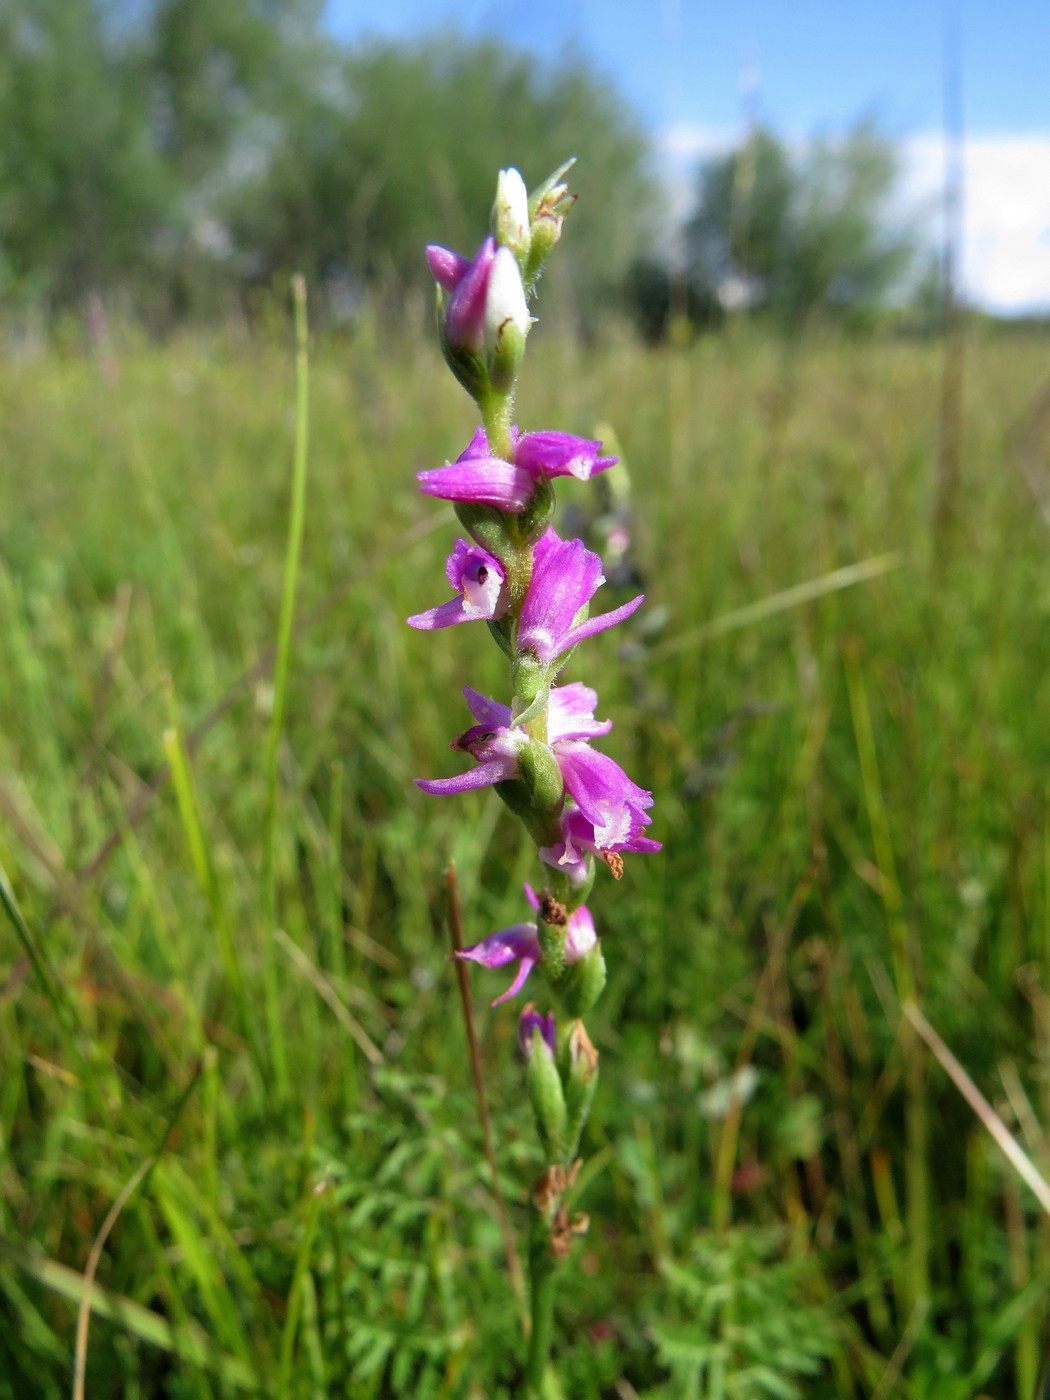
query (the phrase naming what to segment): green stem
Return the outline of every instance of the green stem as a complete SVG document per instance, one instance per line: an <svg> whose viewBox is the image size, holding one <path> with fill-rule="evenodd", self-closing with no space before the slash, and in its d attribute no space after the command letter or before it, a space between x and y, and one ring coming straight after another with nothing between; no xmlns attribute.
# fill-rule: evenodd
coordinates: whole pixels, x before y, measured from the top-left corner
<svg viewBox="0 0 1050 1400"><path fill-rule="evenodd" d="M550 1357L553 1335L555 1262L551 1253L550 1226L543 1213L531 1202L530 1207L530 1242L529 1247L531 1328L526 1373L528 1393L532 1400L541 1400L544 1374Z"/></svg>
<svg viewBox="0 0 1050 1400"><path fill-rule="evenodd" d="M279 757L287 694L298 579L305 520L308 449L308 341L306 284L301 274L294 275L292 282L296 343L296 369L295 426L291 505L274 674L273 707L266 751L267 794L263 826L263 940L264 1004L278 1100L286 1099L290 1084L288 1060L280 1011L280 983L273 936L277 921L277 890L276 857Z"/></svg>
<svg viewBox="0 0 1050 1400"><path fill-rule="evenodd" d="M491 455L510 461L513 456L513 445L511 435L511 421L513 413L513 394L492 392L479 402L482 417Z"/></svg>

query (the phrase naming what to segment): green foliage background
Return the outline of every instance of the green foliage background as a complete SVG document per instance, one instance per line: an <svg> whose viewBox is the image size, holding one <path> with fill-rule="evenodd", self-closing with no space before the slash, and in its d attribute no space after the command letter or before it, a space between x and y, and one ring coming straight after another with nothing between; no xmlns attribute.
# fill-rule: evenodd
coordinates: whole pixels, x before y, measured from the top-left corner
<svg viewBox="0 0 1050 1400"><path fill-rule="evenodd" d="M412 633L402 618L440 599L453 518L417 496L412 473L456 453L472 430L469 408L431 347L380 335L363 320L355 338L314 345L306 529L270 867L265 850L272 668L289 513L294 369L286 341L180 338L161 350L127 335L104 361L60 352L5 362L0 391L0 858L7 915L0 927L0 1397L68 1396L81 1275L103 1219L129 1179L164 1145L103 1247L88 1345L87 1395L512 1396L520 1379L521 1341L485 1167L443 924L443 870L455 860L470 938L517 920L533 861L495 797L427 798L409 780L453 771L446 743L463 721L459 687L499 685L496 649L466 626L439 637ZM1050 929L1046 525L1028 490L1046 460L1045 347L1037 338L976 337L970 346L963 482L952 533L932 536L939 347L815 338L786 346L744 333L661 351L537 338L523 382L520 422L587 433L614 423L629 468L646 609L572 661L616 723L606 748L654 793L662 856L635 859L592 898L611 974L592 1029L604 1063L577 1202L593 1219L561 1280L557 1347L565 1396L1029 1396L1039 1367L1050 1248L1048 1224L899 1014L904 965L927 1015L1046 1170ZM536 1159L515 1056L515 1012L484 1008L504 983L481 972L474 981L503 1185L519 1232ZM781 591L889 552L869 580L789 606ZM265 1018L268 967L276 970L277 1021ZM587 511L596 482L559 495Z"/></svg>
<svg viewBox="0 0 1050 1400"><path fill-rule="evenodd" d="M264 0L156 0L134 5L89 0L12 0L0 10L0 310L81 311L93 297L162 331L182 322L258 315L260 295L295 269L307 274L319 305L344 318L368 301L398 315L432 287L421 252L426 242L443 241L471 255L481 236L478 215L491 206L495 170L518 161L534 185L573 153L581 159L576 187L582 197L573 249L559 259L558 300L565 320L585 324L616 291L653 228L659 203L649 167L649 142L617 93L571 58L551 66L492 41L469 42L450 34L422 37L408 48L377 42L349 49L322 28L320 7L307 0L280 6Z"/></svg>

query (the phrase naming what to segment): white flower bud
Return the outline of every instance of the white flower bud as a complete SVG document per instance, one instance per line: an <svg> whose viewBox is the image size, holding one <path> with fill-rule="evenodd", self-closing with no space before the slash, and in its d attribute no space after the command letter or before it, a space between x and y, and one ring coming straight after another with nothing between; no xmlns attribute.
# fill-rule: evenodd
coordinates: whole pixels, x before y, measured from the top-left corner
<svg viewBox="0 0 1050 1400"><path fill-rule="evenodd" d="M521 274L515 255L508 247L500 247L496 252L488 282L485 307L485 344L491 354L498 354L509 329L517 332L516 338L523 340L529 329L530 321Z"/></svg>
<svg viewBox="0 0 1050 1400"><path fill-rule="evenodd" d="M527 190L521 174L516 168L510 167L499 172L496 196L492 215L493 231L499 245L510 248L522 262L527 255L530 241L530 223Z"/></svg>

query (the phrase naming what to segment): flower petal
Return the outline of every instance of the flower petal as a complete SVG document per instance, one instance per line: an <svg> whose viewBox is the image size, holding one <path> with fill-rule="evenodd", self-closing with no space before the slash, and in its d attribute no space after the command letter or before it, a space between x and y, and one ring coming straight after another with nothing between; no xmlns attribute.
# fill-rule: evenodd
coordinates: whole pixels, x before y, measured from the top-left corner
<svg viewBox="0 0 1050 1400"><path fill-rule="evenodd" d="M514 776L516 769L512 768L508 772L505 760L495 760L488 763L484 763L465 773L450 778L433 780L413 779L415 785L431 795L450 795L493 785Z"/></svg>
<svg viewBox="0 0 1050 1400"><path fill-rule="evenodd" d="M512 513L521 513L535 492L535 481L527 471L499 458L485 457L461 457L457 463L418 473L417 478L424 493L446 500L489 505Z"/></svg>
<svg viewBox="0 0 1050 1400"><path fill-rule="evenodd" d="M485 615L476 610L468 607L462 597L456 597L448 602L419 614L413 615L406 619L408 625L419 630L434 630L469 621L476 620Z"/></svg>
<svg viewBox="0 0 1050 1400"><path fill-rule="evenodd" d="M599 457L601 442L584 439L552 430L523 434L515 450L515 462L535 475L558 476L570 475L583 480L616 464L617 457Z"/></svg>
<svg viewBox="0 0 1050 1400"><path fill-rule="evenodd" d="M509 988L491 1002L494 1007L514 997L521 989L533 968L540 959L541 953L535 923L521 923L490 935L480 942L456 953L457 958L474 961L488 968L500 967L517 960L519 964L517 972Z"/></svg>
<svg viewBox="0 0 1050 1400"><path fill-rule="evenodd" d="M484 939L456 953L457 958L473 961L490 969L503 966L512 961L529 958L536 962L541 955L536 926L533 922L522 922L489 935Z"/></svg>
<svg viewBox="0 0 1050 1400"><path fill-rule="evenodd" d="M594 750L585 741L567 740L560 743L555 750L566 788L575 800L580 810L594 828L594 844L600 849L610 849L624 844L651 820L644 813L653 803L652 795L632 782L613 759Z"/></svg>
<svg viewBox="0 0 1050 1400"><path fill-rule="evenodd" d="M488 697L483 696L469 687L465 687L463 692L472 714L479 724L499 728L506 728L510 726L512 713L510 708Z"/></svg>
<svg viewBox="0 0 1050 1400"><path fill-rule="evenodd" d="M495 998L490 1004L494 1007L500 1005L514 997L522 988L538 959L522 958L519 964L518 972L509 988L501 995Z"/></svg>
<svg viewBox="0 0 1050 1400"><path fill-rule="evenodd" d="M469 260L455 252L438 245L427 245L425 252L427 261L431 272L438 284L448 293L452 293L471 265Z"/></svg>
<svg viewBox="0 0 1050 1400"><path fill-rule="evenodd" d="M553 1054L556 1049L556 1030L554 1013L544 1015L536 1010L534 1002L529 1001L521 1011L518 1034L519 1046L526 1059L532 1054L534 1047L534 1033L538 1030L549 1051Z"/></svg>
<svg viewBox="0 0 1050 1400"><path fill-rule="evenodd" d="M594 826L577 807L568 807L563 811L560 823L563 840L538 851L541 859L568 876L576 884L586 876L586 855L599 852L622 852L648 853L662 850L661 843L639 834L643 826L649 824L650 819L644 814L638 814L637 825L625 841L611 844L599 843Z"/></svg>
<svg viewBox="0 0 1050 1400"><path fill-rule="evenodd" d="M488 285L496 250L494 241L490 236L483 243L472 261L455 285L446 311L445 332L451 345L478 355L484 347L485 315Z"/></svg>
<svg viewBox="0 0 1050 1400"><path fill-rule="evenodd" d="M580 624L571 628L564 638L564 649L568 649L583 640L619 623L632 615L644 603L644 593L618 608L597 616L589 618Z"/></svg>
<svg viewBox="0 0 1050 1400"><path fill-rule="evenodd" d="M604 580L599 556L586 548L580 539L556 541L534 565L533 572L520 614L518 644L519 651L532 650L544 664L549 664L568 647L565 641L581 608L585 607Z"/></svg>
<svg viewBox="0 0 1050 1400"><path fill-rule="evenodd" d="M593 716L598 700L596 692L579 681L551 689L549 699L547 740L552 745L564 739L585 739L604 735L612 729L612 720L598 721Z"/></svg>
<svg viewBox="0 0 1050 1400"><path fill-rule="evenodd" d="M571 913L566 927L565 950L565 963L570 966L588 954L597 942L597 937L592 917L586 905L580 905Z"/></svg>
<svg viewBox="0 0 1050 1400"><path fill-rule="evenodd" d="M516 256L509 247L499 247L493 260L487 286L485 308L485 344L490 353L498 351L504 328L509 325L524 335L528 332L530 321L521 274Z"/></svg>

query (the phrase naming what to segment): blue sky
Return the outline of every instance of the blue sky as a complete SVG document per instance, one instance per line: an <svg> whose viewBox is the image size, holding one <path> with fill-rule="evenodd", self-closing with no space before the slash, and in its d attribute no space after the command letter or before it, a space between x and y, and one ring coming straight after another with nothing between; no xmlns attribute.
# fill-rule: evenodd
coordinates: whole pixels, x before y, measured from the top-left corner
<svg viewBox="0 0 1050 1400"><path fill-rule="evenodd" d="M349 40L369 34L401 39L454 29L468 36L494 34L547 58L571 48L617 84L654 135L672 178L688 172L699 157L732 142L743 127L741 85L757 78L757 110L784 136L798 141L815 132L840 132L861 114L875 112L884 130L903 143L906 197L929 200L940 180L945 34L950 14L958 33L967 146L965 279L974 299L1008 310L1050 305L1050 4L1045 0L984 0L838 0L521 0L389 0L366 7L354 0L327 0L330 30Z"/></svg>

